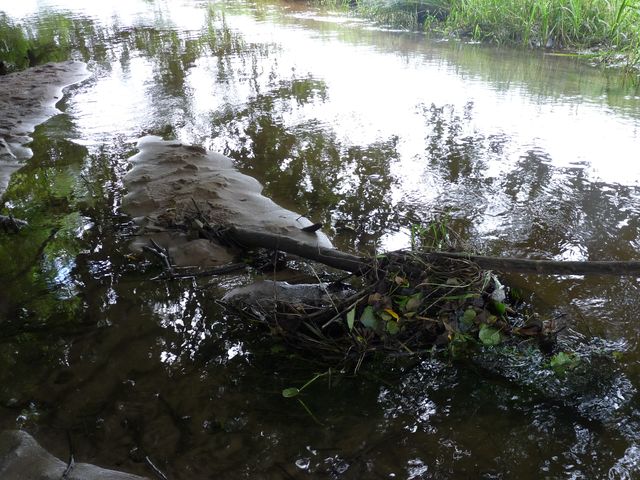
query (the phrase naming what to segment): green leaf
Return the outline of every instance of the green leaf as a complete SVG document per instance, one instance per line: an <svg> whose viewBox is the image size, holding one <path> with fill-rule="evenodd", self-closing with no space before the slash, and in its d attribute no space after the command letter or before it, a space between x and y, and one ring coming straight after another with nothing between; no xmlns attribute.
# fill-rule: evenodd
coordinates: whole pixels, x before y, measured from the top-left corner
<svg viewBox="0 0 640 480"><path fill-rule="evenodd" d="M394 335L398 333L400 329L397 321L392 320L386 322L386 329L389 334Z"/></svg>
<svg viewBox="0 0 640 480"><path fill-rule="evenodd" d="M367 306L364 310L360 318L360 322L367 328L375 329L378 323L372 306Z"/></svg>
<svg viewBox="0 0 640 480"><path fill-rule="evenodd" d="M290 388L283 389L282 394L283 398L291 398L295 397L299 395L300 391L298 388L294 387L290 387Z"/></svg>
<svg viewBox="0 0 640 480"><path fill-rule="evenodd" d="M506 312L506 306L503 302L493 301L493 306L497 314L501 316L505 314Z"/></svg>
<svg viewBox="0 0 640 480"><path fill-rule="evenodd" d="M474 325L474 321L477 315L475 311L471 307L462 314L459 320L458 324L460 331L464 332L468 332Z"/></svg>
<svg viewBox="0 0 640 480"><path fill-rule="evenodd" d="M400 311L406 311L406 305L409 299L409 297L404 295L394 295L393 297L393 301Z"/></svg>
<svg viewBox="0 0 640 480"><path fill-rule="evenodd" d="M471 326L476 318L477 314L472 308L468 308L470 309L465 310L461 318L461 322L467 326Z"/></svg>
<svg viewBox="0 0 640 480"><path fill-rule="evenodd" d="M355 320L355 316L356 310L354 306L347 314L346 318L349 331L352 331L354 327Z"/></svg>
<svg viewBox="0 0 640 480"><path fill-rule="evenodd" d="M524 294L522 290L520 288L511 286L509 292L511 300L516 302L520 301L524 299Z"/></svg>
<svg viewBox="0 0 640 480"><path fill-rule="evenodd" d="M501 343L501 337L500 332L496 329L483 324L480 329L478 336L483 345L488 346L493 346L497 345Z"/></svg>
<svg viewBox="0 0 640 480"><path fill-rule="evenodd" d="M552 369L558 373L564 373L568 369L575 367L579 362L579 358L576 354L563 352L561 351L551 357L549 363Z"/></svg>

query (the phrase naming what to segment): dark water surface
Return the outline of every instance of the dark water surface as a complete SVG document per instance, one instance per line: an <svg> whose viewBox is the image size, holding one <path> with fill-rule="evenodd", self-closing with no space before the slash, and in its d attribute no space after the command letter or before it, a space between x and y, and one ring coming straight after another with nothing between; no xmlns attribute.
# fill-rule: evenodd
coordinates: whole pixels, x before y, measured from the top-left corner
<svg viewBox="0 0 640 480"><path fill-rule="evenodd" d="M473 369L436 360L366 370L358 376L322 377L301 395L309 412L295 399L282 398L282 388L302 385L325 367L275 351L272 341L221 311L213 301L246 277L231 277L203 288L190 281L166 283L150 281L157 271L141 272L125 246L129 220L119 212L123 176L139 136L150 133L199 144L232 157L240 170L257 178L275 201L325 224L336 245L353 251L407 247L410 226L442 214L478 250L492 254L571 260L624 260L640 258L640 90L615 72L602 71L570 57L429 40L418 34L388 31L336 14L325 14L290 4L153 1L100 2L50 0L0 3L0 22L7 42L39 61L72 57L87 61L94 77L71 91L60 106L65 112L36 129L32 158L14 177L0 204L2 211L30 221L32 226L16 237L0 236L0 428L25 428L57 455L152 476L146 456L172 479L237 478L640 478L639 324L638 278L511 276L504 280L534 293L531 306L543 316L562 315L575 331L597 339L602 351L617 353L613 368L601 374L614 386L592 395L585 391L569 402ZM19 24L29 35L15 37Z"/></svg>

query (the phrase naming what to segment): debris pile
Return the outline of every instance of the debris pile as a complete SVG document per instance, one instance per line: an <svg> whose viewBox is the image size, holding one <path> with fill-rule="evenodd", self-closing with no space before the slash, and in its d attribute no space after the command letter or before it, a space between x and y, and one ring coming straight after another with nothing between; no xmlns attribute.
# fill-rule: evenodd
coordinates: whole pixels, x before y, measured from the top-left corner
<svg viewBox="0 0 640 480"><path fill-rule="evenodd" d="M388 354L423 354L435 348L447 348L456 356L475 346L490 346L529 343L544 349L551 349L555 339L556 329L552 321L541 322L534 316L528 317L515 311L510 304L506 290L493 272L481 269L477 264L465 259L443 257L436 260L424 254L400 250L376 257L367 273L352 283L361 283L356 293L345 296L345 289L329 284L316 285L325 295L308 296L309 302L299 294L294 299L283 290L269 298L263 289L261 302L247 301L231 292L225 300L237 299L251 308L242 308L241 312L267 324L273 333L295 348L321 355L327 361L356 361L358 366L366 356L380 352Z"/></svg>

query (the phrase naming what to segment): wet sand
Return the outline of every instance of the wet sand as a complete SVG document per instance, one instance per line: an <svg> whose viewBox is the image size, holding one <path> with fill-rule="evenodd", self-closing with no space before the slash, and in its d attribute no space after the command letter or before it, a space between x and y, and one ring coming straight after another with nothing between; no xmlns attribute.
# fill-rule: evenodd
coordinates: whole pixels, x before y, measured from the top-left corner
<svg viewBox="0 0 640 480"><path fill-rule="evenodd" d="M51 63L6 75L0 77L0 197L8 186L11 174L19 169L33 154L28 145L35 127L60 112L55 106L64 96L64 88L84 80L90 76L85 63L72 61L57 63Z"/></svg>
<svg viewBox="0 0 640 480"><path fill-rule="evenodd" d="M140 251L152 238L161 246L168 249L174 264L178 266L215 266L230 262L234 256L229 249L205 239L193 238L192 234L180 231L175 225L184 224L187 217L196 213L195 203L203 216L212 225L232 225L291 237L310 245L331 248L332 244L322 232L306 233L300 229L312 224L310 220L280 206L261 194L262 185L256 180L235 170L231 159L196 146L183 145L175 141L164 141L159 137L149 136L141 139L138 145L140 152L131 158L132 169L125 175L124 182L128 192L123 201L123 211L132 216L139 229L139 234L131 244L133 251Z"/></svg>

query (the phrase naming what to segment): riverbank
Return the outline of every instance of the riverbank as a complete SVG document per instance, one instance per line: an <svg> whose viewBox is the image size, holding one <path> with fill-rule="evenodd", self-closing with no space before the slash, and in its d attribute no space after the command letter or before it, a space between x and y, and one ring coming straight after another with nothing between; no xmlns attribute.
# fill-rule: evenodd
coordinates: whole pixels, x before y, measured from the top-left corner
<svg viewBox="0 0 640 480"><path fill-rule="evenodd" d="M595 62L621 67L629 71L637 72L640 67L640 3L636 0L532 0L525 2L514 0L497 2L493 0L402 0L395 1L377 0L364 0L348 2L344 0L319 0L315 2L327 6L333 1L333 6L348 9L353 13L392 27L420 30L436 35L499 44L560 50L587 56Z"/></svg>

